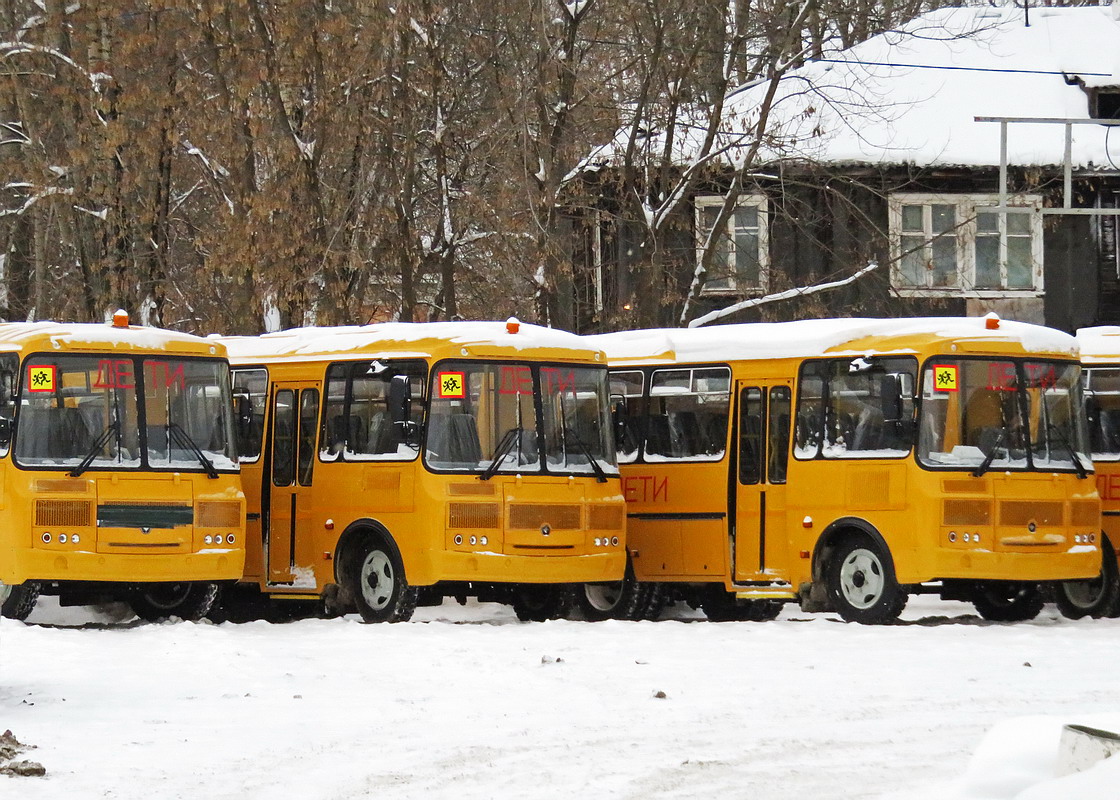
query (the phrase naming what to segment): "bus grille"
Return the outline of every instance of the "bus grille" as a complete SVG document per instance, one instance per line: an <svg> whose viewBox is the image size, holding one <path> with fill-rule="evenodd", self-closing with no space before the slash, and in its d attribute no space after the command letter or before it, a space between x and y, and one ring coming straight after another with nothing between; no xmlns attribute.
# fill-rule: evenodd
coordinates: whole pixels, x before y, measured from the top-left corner
<svg viewBox="0 0 1120 800"><path fill-rule="evenodd" d="M624 518L624 507L620 505L591 505L589 509L590 514L589 527L595 530L622 530Z"/></svg>
<svg viewBox="0 0 1120 800"><path fill-rule="evenodd" d="M494 483L477 481L473 483L452 483L448 485L448 494L452 496L493 496L496 492Z"/></svg>
<svg viewBox="0 0 1120 800"><path fill-rule="evenodd" d="M1006 525L1024 526L1031 522L1041 525L1060 525L1063 521L1063 503L1056 502L1007 501L1000 504L1000 524Z"/></svg>
<svg viewBox="0 0 1120 800"><path fill-rule="evenodd" d="M517 504L510 507L510 529L536 529L547 524L552 530L580 530L581 518L581 506L569 504Z"/></svg>
<svg viewBox="0 0 1120 800"><path fill-rule="evenodd" d="M1094 528L1099 528L1100 524L1100 508L1097 502L1090 501L1073 501L1071 504L1071 524L1078 526L1082 526Z"/></svg>
<svg viewBox="0 0 1120 800"><path fill-rule="evenodd" d="M985 500L948 499L943 502L943 525L989 525L991 521L991 504Z"/></svg>
<svg viewBox="0 0 1120 800"><path fill-rule="evenodd" d="M74 527L91 525L91 502L82 500L37 500L35 504L35 526L69 526Z"/></svg>
<svg viewBox="0 0 1120 800"><path fill-rule="evenodd" d="M495 503L472 503L454 502L449 504L449 528L456 529L468 528L473 529L498 529L500 525L500 506Z"/></svg>
<svg viewBox="0 0 1120 800"><path fill-rule="evenodd" d="M197 504L195 525L201 527L220 527L224 528L239 527L241 523L240 514L241 505L237 502L219 501L202 501Z"/></svg>

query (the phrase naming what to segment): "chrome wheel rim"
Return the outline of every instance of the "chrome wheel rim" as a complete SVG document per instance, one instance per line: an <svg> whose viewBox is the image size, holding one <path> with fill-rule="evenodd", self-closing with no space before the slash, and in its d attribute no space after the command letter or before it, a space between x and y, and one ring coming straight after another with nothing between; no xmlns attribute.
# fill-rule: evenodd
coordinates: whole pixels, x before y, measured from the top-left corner
<svg viewBox="0 0 1120 800"><path fill-rule="evenodd" d="M622 596L622 582L618 582L610 584L591 584L585 585L585 596L588 603L595 611L608 612L616 608Z"/></svg>
<svg viewBox="0 0 1120 800"><path fill-rule="evenodd" d="M363 563L360 576L360 586L363 598L366 603L372 610L379 611L383 610L389 605L395 584L395 578L392 564L387 555L378 549L368 554Z"/></svg>
<svg viewBox="0 0 1120 800"><path fill-rule="evenodd" d="M881 598L886 582L883 566L877 554L865 548L857 548L848 554L840 566L840 588L846 602L854 608L864 610L873 606Z"/></svg>

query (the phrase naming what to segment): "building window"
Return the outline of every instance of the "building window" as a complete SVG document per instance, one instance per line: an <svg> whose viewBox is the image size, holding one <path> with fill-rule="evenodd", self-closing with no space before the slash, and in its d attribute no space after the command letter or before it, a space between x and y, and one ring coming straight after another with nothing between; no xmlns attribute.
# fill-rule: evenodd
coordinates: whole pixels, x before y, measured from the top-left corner
<svg viewBox="0 0 1120 800"><path fill-rule="evenodd" d="M1009 199L1009 205L1025 210L1001 213L994 210L998 203L998 195L951 195L898 194L890 196L889 209L892 256L892 286L905 296L948 296L993 297L1024 294L1039 295L1043 291L1041 197L1020 195Z"/></svg>
<svg viewBox="0 0 1120 800"><path fill-rule="evenodd" d="M711 246L714 250L703 288L705 294L739 294L763 291L767 288L768 267L768 243L766 199L759 195L741 196L718 235L711 236ZM697 263L703 258L705 247L725 201L724 196L702 196L696 198Z"/></svg>

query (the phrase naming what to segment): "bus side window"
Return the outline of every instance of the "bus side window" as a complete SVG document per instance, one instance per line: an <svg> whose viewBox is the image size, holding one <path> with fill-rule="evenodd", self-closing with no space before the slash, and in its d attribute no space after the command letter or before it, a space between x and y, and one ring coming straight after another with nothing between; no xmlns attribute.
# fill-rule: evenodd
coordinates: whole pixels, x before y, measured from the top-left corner
<svg viewBox="0 0 1120 800"><path fill-rule="evenodd" d="M762 482L763 446L762 428L763 410L762 392L756 386L741 390L740 399L740 431L739 482L745 485L752 485Z"/></svg>
<svg viewBox="0 0 1120 800"><path fill-rule="evenodd" d="M16 405L16 378L18 371L18 358L13 354L6 354L0 357L0 456L7 455L11 443Z"/></svg>
<svg viewBox="0 0 1120 800"><path fill-rule="evenodd" d="M235 424L238 456L240 461L254 461L260 456L264 432L265 405L267 396L267 371L263 369L249 369L247 370L234 370L232 374L233 393L235 400Z"/></svg>
<svg viewBox="0 0 1120 800"><path fill-rule="evenodd" d="M768 417L768 458L767 467L768 483L779 484L786 482L790 432L791 393L789 387L772 387L770 394Z"/></svg>
<svg viewBox="0 0 1120 800"><path fill-rule="evenodd" d="M823 373L827 365L821 362L808 362L801 367L798 390L794 452L799 459L814 458L820 453L820 446L823 438L824 418L823 392L824 382Z"/></svg>

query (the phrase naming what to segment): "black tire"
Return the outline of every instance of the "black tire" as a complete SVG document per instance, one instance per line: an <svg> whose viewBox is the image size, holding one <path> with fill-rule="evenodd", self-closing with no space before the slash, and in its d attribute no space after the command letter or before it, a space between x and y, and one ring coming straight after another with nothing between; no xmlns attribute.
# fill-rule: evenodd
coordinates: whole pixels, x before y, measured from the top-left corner
<svg viewBox="0 0 1120 800"><path fill-rule="evenodd" d="M22 621L26 620L34 608L40 592L40 585L34 581L29 581L19 585L3 587L8 590L0 608L0 615L6 618Z"/></svg>
<svg viewBox="0 0 1120 800"><path fill-rule="evenodd" d="M129 598L129 604L139 618L153 622L175 617L190 621L200 620L208 614L213 606L218 595L218 585L212 582L183 582L143 584L134 589Z"/></svg>
<svg viewBox="0 0 1120 800"><path fill-rule="evenodd" d="M644 583L646 592L641 604L638 619L652 621L659 619L668 601L668 594L664 584L656 582Z"/></svg>
<svg viewBox="0 0 1120 800"><path fill-rule="evenodd" d="M1078 619L1088 616L1095 618L1114 616L1120 597L1120 578L1118 574L1116 554L1108 539L1102 536L1101 548L1102 566L1100 574L1094 579L1060 582L1055 587L1055 600L1058 608L1062 615L1070 619Z"/></svg>
<svg viewBox="0 0 1120 800"><path fill-rule="evenodd" d="M518 619L524 622L541 622L558 619L567 616L575 601L576 593L572 585L564 584L518 584L511 588L510 602Z"/></svg>
<svg viewBox="0 0 1120 800"><path fill-rule="evenodd" d="M720 585L713 585L704 592L700 606L710 621L715 622L744 621L762 622L771 620L778 616L782 607L782 603L771 600L743 600L736 598L735 594L728 592Z"/></svg>
<svg viewBox="0 0 1120 800"><path fill-rule="evenodd" d="M395 622L405 622L411 619L417 605L418 589L408 584L403 566L395 550L376 537L369 537L354 552L347 574L348 589L363 620L368 623Z"/></svg>
<svg viewBox="0 0 1120 800"><path fill-rule="evenodd" d="M986 620L1001 622L1014 622L1034 619L1041 611L1045 602L1042 592L1036 584L1007 581L978 582L973 593L972 602L978 614Z"/></svg>
<svg viewBox="0 0 1120 800"><path fill-rule="evenodd" d="M641 619L641 615L649 589L649 585L637 581L628 563L623 580L611 583L580 584L576 587L574 607L579 611L583 619L594 622L612 619L633 621Z"/></svg>
<svg viewBox="0 0 1120 800"><path fill-rule="evenodd" d="M880 545L865 536L855 535L842 540L825 566L825 578L826 588L833 607L845 621L866 624L883 624L895 621L906 605L907 597L895 578L892 560Z"/></svg>

